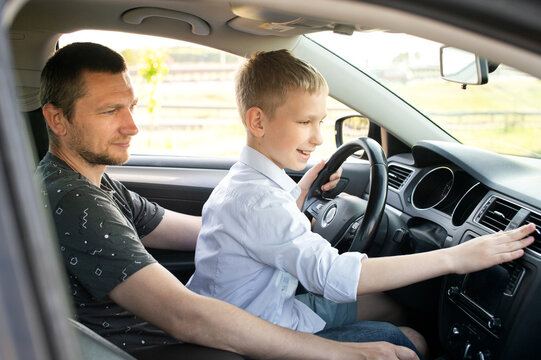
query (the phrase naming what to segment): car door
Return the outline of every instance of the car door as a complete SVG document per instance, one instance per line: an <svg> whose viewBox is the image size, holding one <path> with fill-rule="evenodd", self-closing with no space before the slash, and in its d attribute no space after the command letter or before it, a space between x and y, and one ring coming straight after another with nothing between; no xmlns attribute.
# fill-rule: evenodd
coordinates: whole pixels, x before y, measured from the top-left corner
<svg viewBox="0 0 541 360"><path fill-rule="evenodd" d="M59 265L49 220L41 201L41 197L33 178L33 154L29 134L18 108L15 92L14 80L12 76L11 53L6 33L12 13L8 14L8 9L13 10L17 6L0 1L0 178L0 245L2 249L0 253L0 312L2 316L0 323L0 359L78 359L77 344L65 320L69 316L70 307L64 282L64 275Z"/></svg>

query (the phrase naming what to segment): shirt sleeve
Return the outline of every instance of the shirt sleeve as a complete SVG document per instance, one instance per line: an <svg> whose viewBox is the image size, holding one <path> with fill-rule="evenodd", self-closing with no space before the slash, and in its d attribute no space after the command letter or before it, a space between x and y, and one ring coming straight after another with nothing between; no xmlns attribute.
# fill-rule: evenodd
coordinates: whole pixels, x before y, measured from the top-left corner
<svg viewBox="0 0 541 360"><path fill-rule="evenodd" d="M96 300L102 299L117 285L139 270L155 261L142 244L133 226L126 218L115 202L98 189L90 187L71 190L62 197L53 211L53 216L58 235L62 257L65 262L68 273L76 278Z"/></svg>
<svg viewBox="0 0 541 360"><path fill-rule="evenodd" d="M283 191L268 191L250 199L244 199L236 204L248 204L240 207L233 214L242 213L241 218L245 222L243 234L239 238L247 252L255 260L289 273L296 277L306 289L313 293L320 294L332 301L340 303L355 301L360 273L362 264L361 260L367 255L356 252L352 252L341 254L327 241L318 234L312 232L309 221L298 209L295 201L291 195Z"/></svg>
<svg viewBox="0 0 541 360"><path fill-rule="evenodd" d="M122 195L116 199L120 203L126 203L125 209L123 209L126 214L126 211L133 220L133 223L140 238L142 238L152 232L159 224L163 218L165 210L155 202L152 202L136 193L127 189L123 184L116 180L107 177L111 187L118 193Z"/></svg>

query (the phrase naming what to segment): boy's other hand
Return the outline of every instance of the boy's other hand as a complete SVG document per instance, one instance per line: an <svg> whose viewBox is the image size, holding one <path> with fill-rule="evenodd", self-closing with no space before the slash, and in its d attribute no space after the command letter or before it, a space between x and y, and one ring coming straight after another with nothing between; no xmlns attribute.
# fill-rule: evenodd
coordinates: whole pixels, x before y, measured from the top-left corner
<svg viewBox="0 0 541 360"><path fill-rule="evenodd" d="M486 235L466 242L455 247L448 249L454 252L453 260L453 272L463 274L483 269L519 258L524 254L524 248L532 244L534 240L533 236L527 236L535 230L535 225L530 223L513 230Z"/></svg>
<svg viewBox="0 0 541 360"><path fill-rule="evenodd" d="M305 173L305 174L298 183L301 193L297 201L298 208L302 210L302 205L310 188L310 187L317 177L319 173L325 165L325 161L321 160ZM331 175L328 182L322 186L322 191L327 191L331 190L336 187L339 181L342 174L342 168L339 168L336 172Z"/></svg>

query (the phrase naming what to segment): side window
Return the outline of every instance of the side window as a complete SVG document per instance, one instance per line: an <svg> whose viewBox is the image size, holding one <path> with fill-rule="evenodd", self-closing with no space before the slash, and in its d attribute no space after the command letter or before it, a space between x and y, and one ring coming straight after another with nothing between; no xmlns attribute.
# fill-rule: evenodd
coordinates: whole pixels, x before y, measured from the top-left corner
<svg viewBox="0 0 541 360"><path fill-rule="evenodd" d="M136 115L139 132L132 140L131 154L236 157L245 143L245 132L236 107L234 84L235 73L244 58L229 53L195 44L175 40L132 34L87 30L64 35L59 39L61 47L73 42L82 41L90 41L100 43L119 52L125 57L134 86L139 98ZM327 158L336 150L334 135L334 121L342 116L356 114L352 109L329 97L328 102L328 115L321 126L324 142L314 154L314 159Z"/></svg>

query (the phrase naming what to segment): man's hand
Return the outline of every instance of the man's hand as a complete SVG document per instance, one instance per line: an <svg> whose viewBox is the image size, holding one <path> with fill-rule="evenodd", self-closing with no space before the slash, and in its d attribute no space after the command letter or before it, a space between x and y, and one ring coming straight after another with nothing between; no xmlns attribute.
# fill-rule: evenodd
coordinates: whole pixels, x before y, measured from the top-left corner
<svg viewBox="0 0 541 360"><path fill-rule="evenodd" d="M299 188L301 189L301 193L297 200L297 204L300 210L301 209L310 187L317 177L319 173L323 168L325 164L325 160L321 160L321 161L308 170L298 183ZM328 191L336 187L342 174L342 168L339 168L336 172L331 175L328 182L321 187L322 191Z"/></svg>
<svg viewBox="0 0 541 360"><path fill-rule="evenodd" d="M391 344L386 342L367 342L365 343L340 343L339 351L337 354L336 359L353 359L376 360L419 360L417 354L412 350L408 348Z"/></svg>

